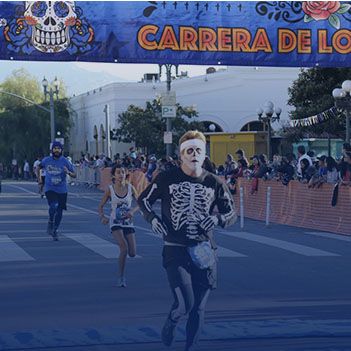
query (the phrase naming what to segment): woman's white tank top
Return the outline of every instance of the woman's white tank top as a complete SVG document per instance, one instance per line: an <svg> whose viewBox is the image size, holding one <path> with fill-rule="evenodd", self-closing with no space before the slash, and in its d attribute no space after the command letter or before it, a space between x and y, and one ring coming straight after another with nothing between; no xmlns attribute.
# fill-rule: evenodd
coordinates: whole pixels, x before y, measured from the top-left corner
<svg viewBox="0 0 351 351"><path fill-rule="evenodd" d="M129 219L123 219L123 214L127 212L131 209L133 196L131 183L126 186L128 187L127 194L123 197L117 195L114 189L113 185L109 185L110 194L111 198L111 208L110 223L110 227L116 226L125 227L133 227L133 222Z"/></svg>

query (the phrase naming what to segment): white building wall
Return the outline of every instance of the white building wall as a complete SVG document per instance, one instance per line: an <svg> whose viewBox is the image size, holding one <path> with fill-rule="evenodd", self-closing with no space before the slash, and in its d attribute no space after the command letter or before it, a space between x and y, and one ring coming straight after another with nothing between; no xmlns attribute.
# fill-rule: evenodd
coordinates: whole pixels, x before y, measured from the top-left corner
<svg viewBox="0 0 351 351"><path fill-rule="evenodd" d="M289 107L287 106L288 94L288 88L298 76L299 69L295 68L245 67L229 67L228 69L211 74L190 78L177 79L173 81L171 89L176 92L178 102L184 106L195 106L199 114L199 120L215 122L226 132L238 132L246 123L257 120L256 108L263 106L266 101L270 100L277 106L282 108L281 123L288 120ZM86 152L86 140L89 147L87 151L91 154L95 154L94 126L96 125L99 133L99 152L101 152L101 143L100 126L105 126L104 106L108 103L110 110L110 128L118 128L118 114L123 112L132 104L137 106L144 107L146 102L151 100L166 90L165 82L149 83L132 82L130 83L113 83L74 97L70 99L73 121L78 121L73 127L71 133L71 150L75 157L79 156L80 152ZM112 153L127 151L130 145L123 144L116 141L111 141ZM279 128L278 123L272 128Z"/></svg>

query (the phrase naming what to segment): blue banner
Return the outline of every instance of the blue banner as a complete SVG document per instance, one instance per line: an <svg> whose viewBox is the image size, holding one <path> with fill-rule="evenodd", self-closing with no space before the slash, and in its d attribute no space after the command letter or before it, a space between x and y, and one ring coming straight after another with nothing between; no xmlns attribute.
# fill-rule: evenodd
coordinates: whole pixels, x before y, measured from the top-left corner
<svg viewBox="0 0 351 351"><path fill-rule="evenodd" d="M188 1L150 2L136 1L114 2L57 1L15 2L1 1L0 6L0 60L77 61L133 63L161 63L211 65L296 66L351 67L351 3L342 1L311 1L307 2L293 1L224 2Z"/></svg>

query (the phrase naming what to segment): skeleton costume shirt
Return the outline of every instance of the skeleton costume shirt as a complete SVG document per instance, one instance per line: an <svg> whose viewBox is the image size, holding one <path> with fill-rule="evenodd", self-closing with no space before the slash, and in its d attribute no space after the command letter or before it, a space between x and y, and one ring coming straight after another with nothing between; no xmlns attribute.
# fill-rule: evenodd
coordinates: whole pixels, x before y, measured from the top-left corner
<svg viewBox="0 0 351 351"><path fill-rule="evenodd" d="M217 216L219 225L223 227L227 226L233 223L236 217L234 207L233 199L226 185L216 176L204 170L199 177L192 177L185 174L180 167L175 170L160 173L156 178L144 191L138 199L138 203L147 221L151 223L157 215L151 208L157 199L161 199L161 220L166 230L167 234L163 234L163 238L166 242L188 246L195 245L197 242L208 241L212 236L211 230L206 232L200 224L206 218L213 215L213 211L216 205L219 212Z"/></svg>

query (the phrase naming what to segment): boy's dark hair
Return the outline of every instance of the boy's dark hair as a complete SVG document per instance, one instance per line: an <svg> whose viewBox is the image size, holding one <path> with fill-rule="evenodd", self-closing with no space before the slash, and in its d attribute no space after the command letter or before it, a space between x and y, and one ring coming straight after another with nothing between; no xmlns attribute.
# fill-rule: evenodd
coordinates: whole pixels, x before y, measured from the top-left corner
<svg viewBox="0 0 351 351"><path fill-rule="evenodd" d="M242 149L238 149L235 153L241 155L242 157L244 153Z"/></svg>

